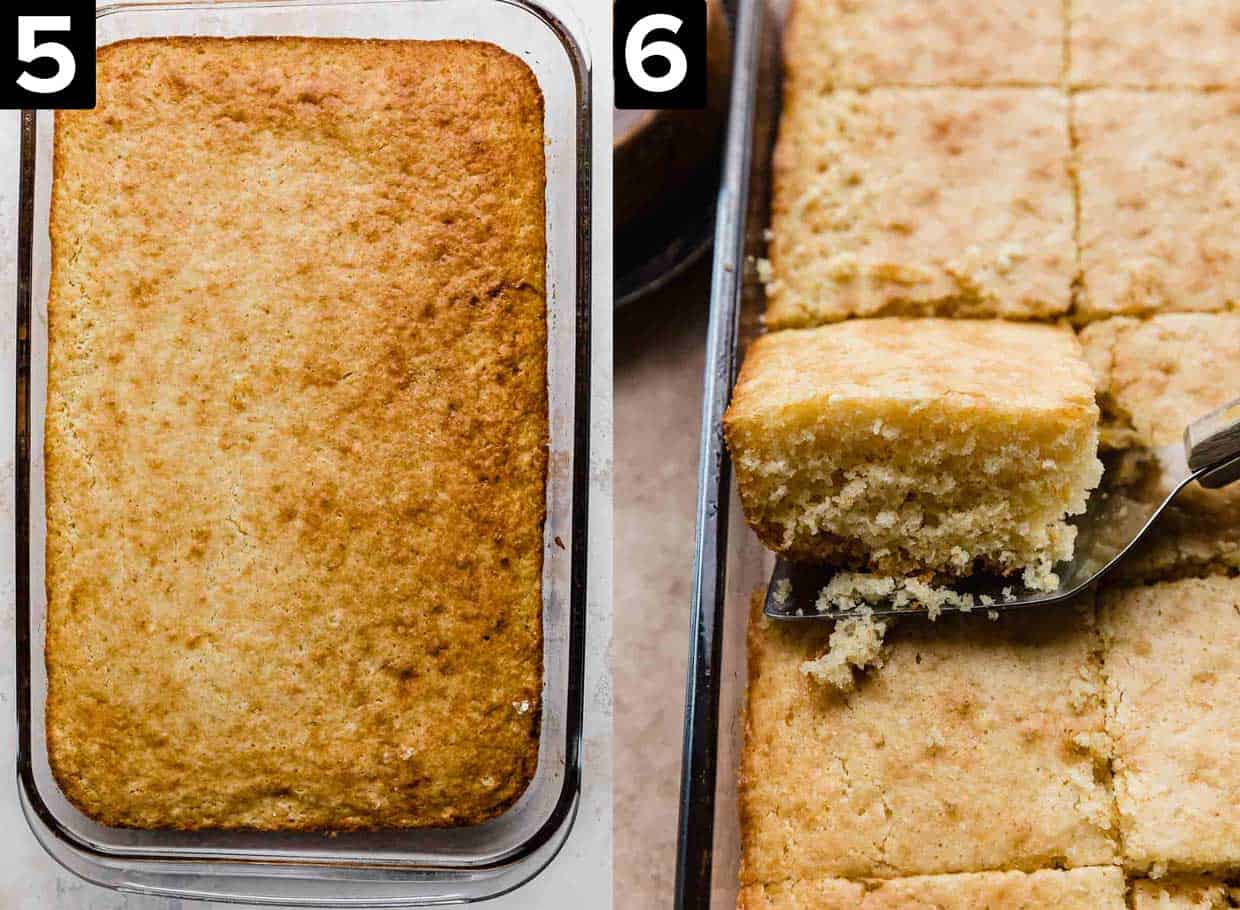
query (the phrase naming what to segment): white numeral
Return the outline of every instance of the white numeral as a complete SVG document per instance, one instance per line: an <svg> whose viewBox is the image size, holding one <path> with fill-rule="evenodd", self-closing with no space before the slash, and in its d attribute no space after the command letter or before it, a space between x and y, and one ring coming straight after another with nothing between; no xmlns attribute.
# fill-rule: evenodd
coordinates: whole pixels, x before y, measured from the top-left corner
<svg viewBox="0 0 1240 910"><path fill-rule="evenodd" d="M51 59L57 63L56 73L49 77L38 77L24 70L17 79L17 84L26 91L41 94L51 94L61 91L70 85L76 73L76 61L71 51L63 44L55 42L36 43L37 32L66 32L70 30L70 16L18 16L18 58L20 62L30 63L40 59Z"/></svg>
<svg viewBox="0 0 1240 910"><path fill-rule="evenodd" d="M671 91L681 84L687 74L688 68L686 56L680 47L668 41L655 41L643 46L646 39L652 31L667 30L675 35L683 24L682 20L669 14L649 14L634 24L625 41L625 63L628 73L634 84L644 91L658 93ZM646 71L645 62L653 57L659 57L668 61L669 71L661 76L653 76Z"/></svg>

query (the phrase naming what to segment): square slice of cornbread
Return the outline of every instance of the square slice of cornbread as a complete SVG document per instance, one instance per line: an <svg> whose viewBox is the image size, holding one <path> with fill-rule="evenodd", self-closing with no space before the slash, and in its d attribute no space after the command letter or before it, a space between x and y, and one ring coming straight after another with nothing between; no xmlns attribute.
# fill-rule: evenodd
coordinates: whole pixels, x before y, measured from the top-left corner
<svg viewBox="0 0 1240 910"><path fill-rule="evenodd" d="M1108 486L1119 488L1138 508L1161 501L1168 491L1168 478L1149 448L1181 445L1185 426L1240 393L1240 314L1236 313L1171 313L1143 320L1118 316L1087 325L1080 335L1087 358L1096 375L1103 418L1102 447L1129 451L1107 455ZM1139 547L1118 569L1129 580L1152 580L1224 569L1240 569L1240 484L1209 491L1193 483L1180 495Z"/></svg>
<svg viewBox="0 0 1240 910"><path fill-rule="evenodd" d="M1157 880L1137 880L1132 887L1132 910L1226 910L1236 905L1229 901L1228 888L1223 882L1199 876L1178 876Z"/></svg>
<svg viewBox="0 0 1240 910"><path fill-rule="evenodd" d="M835 879L790 880L767 885L755 884L741 890L737 910L1100 910L1125 910L1123 873L1116 867L1090 867L1070 870L1042 870L1031 873L1010 871L912 877L882 881L869 880L858 882Z"/></svg>
<svg viewBox="0 0 1240 910"><path fill-rule="evenodd" d="M928 570L966 575L979 563L992 570L1045 578L1051 564L1070 555L1074 536L1063 517L1081 511L1102 470L1096 456L1098 415L1091 372L1071 331L1057 327L996 320L919 319L891 317L771 333L757 339L747 354L724 422L746 517L767 546L796 560L828 562L887 573Z"/></svg>
<svg viewBox="0 0 1240 910"><path fill-rule="evenodd" d="M1140 873L1155 868L1202 872L1240 867L1240 684L1240 578L1216 576L1140 587L1117 588L1101 595L1100 623L1104 644L1107 731L1114 747L1114 786L1120 817L1124 864Z"/></svg>
<svg viewBox="0 0 1240 910"><path fill-rule="evenodd" d="M1159 315L1143 320L1121 316L1087 325L1080 334L1085 355L1096 376L1103 417L1102 443L1110 448L1166 446L1181 441L1186 425L1240 395L1240 312L1225 313L1179 313Z"/></svg>
<svg viewBox="0 0 1240 910"><path fill-rule="evenodd" d="M1240 7L1232 0L1074 0L1070 5L1070 78L1073 85L1148 88L1195 87L1240 87Z"/></svg>
<svg viewBox="0 0 1240 910"><path fill-rule="evenodd" d="M936 86L1056 85L1062 77L1064 29L1061 3L1056 0L1001 0L981 5L964 0L910 3L905 0L794 0L785 32L785 68L789 82L806 89L911 85Z"/></svg>
<svg viewBox="0 0 1240 910"><path fill-rule="evenodd" d="M857 316L920 315L1048 317L1068 310L1077 259L1073 240L1074 202L1068 167L1070 149L1066 98L1052 90L885 90L818 93L789 87L775 155L766 323L773 328L800 327Z"/></svg>
<svg viewBox="0 0 1240 910"><path fill-rule="evenodd" d="M846 695L810 681L800 667L825 649L830 627L770 623L762 617L760 593L752 605L749 633L749 683L741 778L742 885L827 877L882 878L995 869L1034 871L1051 866L1104 865L1115 860L1113 804L1107 788L1098 641L1089 600L1043 611L1007 614L995 622L980 614L900 623L889 632L882 666Z"/></svg>
<svg viewBox="0 0 1240 910"><path fill-rule="evenodd" d="M1075 153L1079 184L1081 280L1075 313L1081 321L1119 314L1142 315L1174 311L1234 311L1240 303L1240 186L1240 91L1212 93L1108 91L1084 91L1074 96Z"/></svg>

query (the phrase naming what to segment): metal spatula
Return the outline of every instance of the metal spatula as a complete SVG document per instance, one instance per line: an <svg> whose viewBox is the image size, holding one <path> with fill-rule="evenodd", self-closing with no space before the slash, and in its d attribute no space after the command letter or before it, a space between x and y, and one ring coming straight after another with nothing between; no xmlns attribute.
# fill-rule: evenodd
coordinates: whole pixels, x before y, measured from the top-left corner
<svg viewBox="0 0 1240 910"><path fill-rule="evenodd" d="M972 595L978 610L1007 610L1055 603L1073 597L1114 569L1149 531L1172 502L1194 482L1206 489L1219 489L1240 478L1240 397L1187 426L1183 444L1148 451L1137 461L1141 466L1140 483L1134 487L1133 479L1116 470L1106 470L1101 486L1090 495L1086 511L1072 520L1077 529L1074 558L1056 566L1060 586L1052 591L1033 591L1022 588L1017 577L973 575L952 586L959 593ZM801 621L839 618L855 611L832 608L819 612L817 605L818 594L841 569L792 563L781 558L776 563L766 594L764 612L771 619ZM925 613L925 608L918 605L897 606L889 600L871 604L873 615L880 617ZM962 612L961 606L943 605L941 613Z"/></svg>

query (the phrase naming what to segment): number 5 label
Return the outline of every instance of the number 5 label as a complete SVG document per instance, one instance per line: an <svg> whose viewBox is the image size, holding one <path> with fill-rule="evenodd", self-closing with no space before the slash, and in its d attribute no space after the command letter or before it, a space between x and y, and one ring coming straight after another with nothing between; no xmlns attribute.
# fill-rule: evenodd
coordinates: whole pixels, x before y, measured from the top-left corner
<svg viewBox="0 0 1240 910"><path fill-rule="evenodd" d="M93 107L95 103L95 20L93 4L48 2L16 3L17 9L0 16L6 18L8 40L3 46L9 48L12 77L0 90L0 106L7 109L24 108L60 109ZM32 14L20 12L24 5Z"/></svg>
<svg viewBox="0 0 1240 910"><path fill-rule="evenodd" d="M704 108L706 101L706 0L616 0L614 12L615 106L622 109Z"/></svg>

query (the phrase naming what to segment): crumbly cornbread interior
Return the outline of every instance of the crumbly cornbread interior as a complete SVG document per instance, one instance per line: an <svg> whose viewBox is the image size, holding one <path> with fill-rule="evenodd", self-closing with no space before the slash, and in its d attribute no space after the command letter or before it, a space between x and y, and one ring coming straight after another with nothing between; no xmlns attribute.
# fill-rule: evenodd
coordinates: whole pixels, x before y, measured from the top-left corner
<svg viewBox="0 0 1240 910"><path fill-rule="evenodd" d="M1071 554L1074 532L1063 519L1082 510L1102 471L1096 456L1098 415L1092 377L1071 332L1054 327L998 321L889 318L851 321L812 329L777 332L760 337L747 354L725 422L747 518L768 547L797 560L823 562L886 573L929 571L959 577L979 566L1022 578L1030 586L1054 586L1053 564Z"/></svg>

